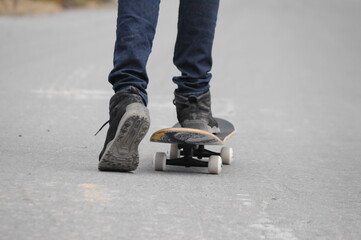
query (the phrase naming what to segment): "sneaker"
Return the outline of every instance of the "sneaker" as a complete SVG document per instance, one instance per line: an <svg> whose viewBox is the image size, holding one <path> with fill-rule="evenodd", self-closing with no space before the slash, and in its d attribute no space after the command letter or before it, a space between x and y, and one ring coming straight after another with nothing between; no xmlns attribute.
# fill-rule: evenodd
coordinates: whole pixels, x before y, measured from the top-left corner
<svg viewBox="0 0 361 240"><path fill-rule="evenodd" d="M150 118L148 110L145 106L142 99L138 94L119 92L114 94L110 100L110 114L109 127L104 146L99 156L99 162L98 169L102 171L132 171L136 169L139 163L139 159L138 146L140 142L146 134L150 125Z"/></svg>
<svg viewBox="0 0 361 240"><path fill-rule="evenodd" d="M210 91L200 96L196 97L192 96L188 97L181 96L175 91L175 95L174 104L176 105L177 115L178 120L181 126L185 128L191 128L203 130L212 133L219 133L220 131L217 124L216 120L212 117L211 106L211 98Z"/></svg>

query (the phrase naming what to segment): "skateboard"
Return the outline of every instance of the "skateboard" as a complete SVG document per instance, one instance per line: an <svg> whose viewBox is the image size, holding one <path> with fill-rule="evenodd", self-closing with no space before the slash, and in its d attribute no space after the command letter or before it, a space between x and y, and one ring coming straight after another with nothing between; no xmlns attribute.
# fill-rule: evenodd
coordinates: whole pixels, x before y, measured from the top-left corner
<svg viewBox="0 0 361 240"><path fill-rule="evenodd" d="M154 155L153 164L155 171L166 171L166 165L170 165L190 167L208 167L209 173L215 174L219 174L222 168L222 164L229 165L233 162L233 149L230 147L222 147L220 152L216 152L208 150L204 147L207 145L224 145L230 137L231 138L236 132L236 131L232 123L224 119L219 118L215 118L218 124L220 131L219 133L213 134L202 130L187 128L182 128L179 123L174 125L172 128L166 128L158 130L151 135L150 141L153 142L166 143L170 144L170 150L168 155L163 152L158 152Z"/></svg>

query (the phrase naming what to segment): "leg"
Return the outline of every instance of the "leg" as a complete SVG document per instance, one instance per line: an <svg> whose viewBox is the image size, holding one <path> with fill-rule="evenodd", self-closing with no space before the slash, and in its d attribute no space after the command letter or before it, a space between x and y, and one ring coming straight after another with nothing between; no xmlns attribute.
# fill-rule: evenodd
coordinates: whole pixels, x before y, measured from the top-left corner
<svg viewBox="0 0 361 240"><path fill-rule="evenodd" d="M191 96L199 96L205 93L209 90L209 82L211 78L210 72L212 65L212 49L218 10L219 6L219 0L180 0L178 27L178 34L174 54L174 63L181 72L181 76L174 77L173 80L178 86L177 93L186 97Z"/></svg>
<svg viewBox="0 0 361 240"><path fill-rule="evenodd" d="M174 55L174 63L181 72L181 76L175 77L172 79L178 86L175 92L175 102L178 120L183 127L200 129L214 133L219 132L218 124L212 116L211 107L211 98L209 90L209 83L212 76L210 72L212 65L212 49L219 5L219 0L181 0L179 9L178 32Z"/></svg>
<svg viewBox="0 0 361 240"><path fill-rule="evenodd" d="M109 109L109 127L104 145L99 157L98 169L104 171L132 171L137 168L139 161L138 145L148 131L150 123L149 112L145 106L147 103L147 95L146 91L148 80L146 69L146 64L151 50L157 22L160 0L118 0L118 13L115 50L114 53L114 67L109 76L109 82L113 84L113 88L116 92L110 100Z"/></svg>
<svg viewBox="0 0 361 240"><path fill-rule="evenodd" d="M114 67L109 76L109 82L113 85L113 89L117 92L132 92L141 96L146 105L147 103L147 95L146 90L148 82L148 78L146 70L146 65L151 51L157 23L160 0L118 0L118 12L116 36L116 40L114 54Z"/></svg>

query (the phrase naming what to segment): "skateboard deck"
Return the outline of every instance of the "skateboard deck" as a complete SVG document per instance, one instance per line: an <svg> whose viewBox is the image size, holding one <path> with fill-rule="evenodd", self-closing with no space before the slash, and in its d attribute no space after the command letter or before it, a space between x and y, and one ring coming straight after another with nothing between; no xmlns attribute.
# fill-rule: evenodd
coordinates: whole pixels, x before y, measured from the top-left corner
<svg viewBox="0 0 361 240"><path fill-rule="evenodd" d="M222 145L232 136L236 133L235 129L232 123L224 119L219 118L215 118L218 124L220 131L220 133L213 134L206 131L196 129L186 128L182 128L179 123L175 124L172 128L167 128L161 129L153 133L151 137L150 141L155 142L175 144L185 144L208 145Z"/></svg>

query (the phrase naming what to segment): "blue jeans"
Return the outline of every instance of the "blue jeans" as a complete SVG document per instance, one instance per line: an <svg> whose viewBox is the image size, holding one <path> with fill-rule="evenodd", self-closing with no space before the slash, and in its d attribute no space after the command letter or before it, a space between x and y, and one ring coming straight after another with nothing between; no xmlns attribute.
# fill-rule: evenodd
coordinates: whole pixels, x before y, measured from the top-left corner
<svg viewBox="0 0 361 240"><path fill-rule="evenodd" d="M148 100L146 89L149 82L146 70L146 65L151 51L158 18L160 0L118 0L118 12L116 36L116 40L114 54L114 67L109 76L109 82L112 84L115 91L133 92L139 94L147 105ZM219 5L219 0L180 0L178 20L178 32L175 46L173 62L182 74L173 78L173 82L179 86L176 90L177 94L184 96L199 96L209 91L209 83L212 76L210 72L212 65L212 48Z"/></svg>

